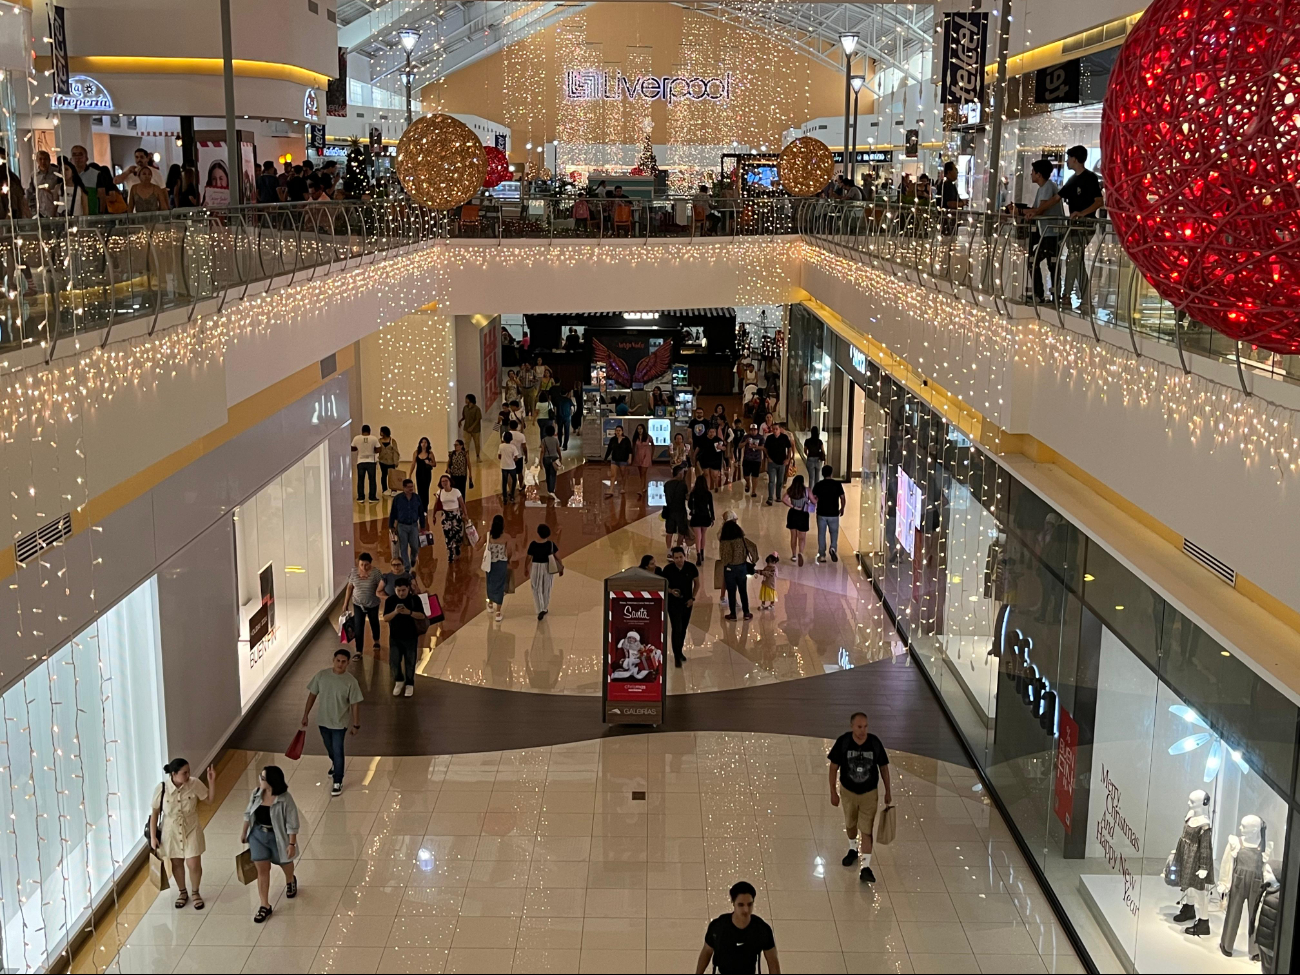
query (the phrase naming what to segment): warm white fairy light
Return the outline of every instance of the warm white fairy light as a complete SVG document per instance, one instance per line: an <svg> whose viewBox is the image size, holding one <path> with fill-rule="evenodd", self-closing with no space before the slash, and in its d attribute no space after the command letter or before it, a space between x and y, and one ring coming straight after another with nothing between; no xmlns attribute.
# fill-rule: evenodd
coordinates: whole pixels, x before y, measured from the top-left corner
<svg viewBox="0 0 1300 975"><path fill-rule="evenodd" d="M1103 399L1118 397L1124 403L1153 404L1161 410L1169 436L1181 431L1193 445L1208 454L1229 449L1240 455L1248 467L1265 465L1274 470L1280 486L1286 474L1300 470L1300 433L1296 412L1257 396L1246 397L1241 391L1148 357L1140 358L1128 348L1096 341L1034 319L1013 321L960 298L912 283L892 274L838 257L812 245L803 245L802 260L871 295L873 300L902 312L923 328L919 348L897 352L927 375L931 343L924 335L934 335L934 347L961 348L962 373L950 372L957 380L952 391L976 409L997 415L1002 404L1002 378L987 386L976 379L996 363L1026 362L1052 370L1063 381Z"/></svg>

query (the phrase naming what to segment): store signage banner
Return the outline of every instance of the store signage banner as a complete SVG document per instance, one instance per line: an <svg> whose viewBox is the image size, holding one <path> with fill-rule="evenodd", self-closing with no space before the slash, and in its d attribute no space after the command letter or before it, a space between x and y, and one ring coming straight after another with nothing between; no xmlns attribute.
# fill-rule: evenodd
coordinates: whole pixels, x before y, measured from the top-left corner
<svg viewBox="0 0 1300 975"><path fill-rule="evenodd" d="M105 87L95 79L85 75L75 75L68 79L69 94L54 94L51 98L51 111L104 113L111 113L114 109L112 98ZM136 127L129 120L134 117L128 117L128 128Z"/></svg>
<svg viewBox="0 0 1300 975"><path fill-rule="evenodd" d="M1081 59L1074 59L1064 63L1046 67L1035 72L1035 102L1039 104L1079 103L1081 99Z"/></svg>
<svg viewBox="0 0 1300 975"><path fill-rule="evenodd" d="M866 163L893 163L893 150L857 150L854 155L855 162L859 164ZM844 162L844 151L832 151L833 161L838 164Z"/></svg>
<svg viewBox="0 0 1300 975"><path fill-rule="evenodd" d="M611 100L616 101L666 101L670 106L681 100L721 102L730 101L734 76L728 72L719 77L706 78L700 77L642 75L628 77L619 72L613 74L597 69L567 69L564 74L564 94L567 101Z"/></svg>
<svg viewBox="0 0 1300 975"><path fill-rule="evenodd" d="M67 96L71 94L69 85L70 76L65 24L65 9L58 5L51 5L48 13L49 33L52 56L52 89L55 95Z"/></svg>
<svg viewBox="0 0 1300 975"><path fill-rule="evenodd" d="M985 12L966 11L944 14L941 84L941 99L943 104L958 105L982 102L984 95L985 55L989 14Z"/></svg>
<svg viewBox="0 0 1300 975"><path fill-rule="evenodd" d="M254 667L262 657L265 645L270 638L275 624L274 585L274 572L272 563L268 563L259 574L261 600L258 607L250 617L249 636L249 648L250 652L249 667Z"/></svg>
<svg viewBox="0 0 1300 975"><path fill-rule="evenodd" d="M326 146L326 127L323 123L318 125L314 124L308 126L309 134L309 147L317 150L323 152Z"/></svg>
<svg viewBox="0 0 1300 975"><path fill-rule="evenodd" d="M493 407L500 395L500 332L495 320L480 330L483 377L483 402L479 405L485 414Z"/></svg>
<svg viewBox="0 0 1300 975"><path fill-rule="evenodd" d="M664 596L661 590L636 590L608 589L606 593L607 615L605 666L605 719L607 723L633 723L656 724L662 719L664 688L663 672L666 631Z"/></svg>
<svg viewBox="0 0 1300 975"><path fill-rule="evenodd" d="M338 47L338 78L328 81L326 91L326 108L328 116L347 117L347 49L343 47Z"/></svg>
<svg viewBox="0 0 1300 975"><path fill-rule="evenodd" d="M382 155L384 150L382 135L382 129L378 126L371 126L369 129L369 144L372 155Z"/></svg>
<svg viewBox="0 0 1300 975"><path fill-rule="evenodd" d="M1077 723L1063 706L1058 711L1058 735L1054 793L1055 797L1054 812L1067 834L1071 832L1075 792L1079 730Z"/></svg>

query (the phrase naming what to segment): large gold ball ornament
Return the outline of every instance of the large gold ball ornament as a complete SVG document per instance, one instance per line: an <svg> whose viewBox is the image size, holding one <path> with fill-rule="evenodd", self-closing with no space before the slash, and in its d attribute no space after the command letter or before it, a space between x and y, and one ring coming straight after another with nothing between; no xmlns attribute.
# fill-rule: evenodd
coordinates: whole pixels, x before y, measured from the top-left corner
<svg viewBox="0 0 1300 975"><path fill-rule="evenodd" d="M820 140L810 137L801 137L791 142L781 151L778 161L778 177L783 188L792 196L811 196L821 191L831 179L834 173L834 162L831 150Z"/></svg>
<svg viewBox="0 0 1300 975"><path fill-rule="evenodd" d="M406 192L418 202L435 209L451 209L470 200L483 184L487 169L487 159L485 148L476 134L465 124L448 115L436 114L418 118L405 131L399 141L396 160L396 172Z"/></svg>

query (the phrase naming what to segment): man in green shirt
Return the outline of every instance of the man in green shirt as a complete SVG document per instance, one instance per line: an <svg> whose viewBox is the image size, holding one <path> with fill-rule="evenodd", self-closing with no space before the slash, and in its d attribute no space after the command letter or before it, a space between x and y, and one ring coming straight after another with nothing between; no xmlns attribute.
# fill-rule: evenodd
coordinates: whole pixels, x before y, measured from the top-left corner
<svg viewBox="0 0 1300 975"><path fill-rule="evenodd" d="M319 671L308 684L308 695L301 726L307 729L312 708L319 699L318 724L327 754L331 757L332 796L341 795L345 764L344 742L349 729L354 736L360 729L359 708L363 695L356 678L346 671L352 655L347 648L340 647L335 653L331 668Z"/></svg>
<svg viewBox="0 0 1300 975"><path fill-rule="evenodd" d="M458 426L473 443L476 454L476 461L481 460L480 441L480 435L482 416L481 408L477 404L475 394L467 394Z"/></svg>

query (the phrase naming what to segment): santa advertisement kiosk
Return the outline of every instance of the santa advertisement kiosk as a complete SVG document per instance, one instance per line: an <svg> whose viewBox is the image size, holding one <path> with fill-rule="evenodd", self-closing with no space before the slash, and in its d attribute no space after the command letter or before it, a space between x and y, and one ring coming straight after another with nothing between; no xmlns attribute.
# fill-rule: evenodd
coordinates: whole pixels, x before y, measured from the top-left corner
<svg viewBox="0 0 1300 975"><path fill-rule="evenodd" d="M664 664L669 649L665 604L664 579L638 568L625 571L605 579L605 601L604 664L602 688L603 721L607 724L659 725L663 721L665 690Z"/></svg>

